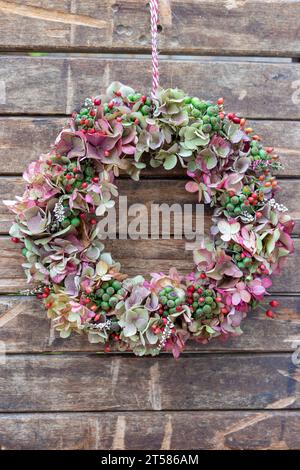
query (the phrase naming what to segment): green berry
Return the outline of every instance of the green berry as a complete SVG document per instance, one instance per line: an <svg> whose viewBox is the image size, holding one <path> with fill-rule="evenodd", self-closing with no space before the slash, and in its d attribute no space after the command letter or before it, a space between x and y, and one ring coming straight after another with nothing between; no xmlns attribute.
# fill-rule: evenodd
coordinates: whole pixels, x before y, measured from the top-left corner
<svg viewBox="0 0 300 470"><path fill-rule="evenodd" d="M240 215L241 213L242 212L240 207L235 207L234 210L234 214L236 215Z"/></svg>
<svg viewBox="0 0 300 470"><path fill-rule="evenodd" d="M193 109L191 113L193 117L197 118L201 117L201 112L197 109Z"/></svg>
<svg viewBox="0 0 300 470"><path fill-rule="evenodd" d="M216 106L209 106L207 109L207 113L210 115L217 115L219 111L219 108Z"/></svg>
<svg viewBox="0 0 300 470"><path fill-rule="evenodd" d="M115 293L115 289L111 286L106 289L107 294L112 295Z"/></svg>
<svg viewBox="0 0 300 470"><path fill-rule="evenodd" d="M162 305L166 305L168 301L167 297L165 296L161 296L160 298L160 302Z"/></svg>
<svg viewBox="0 0 300 470"><path fill-rule="evenodd" d="M71 225L75 226L73 227L77 227L79 226L81 221L80 220L78 217L75 217L71 219Z"/></svg>
<svg viewBox="0 0 300 470"><path fill-rule="evenodd" d="M89 114L89 110L86 108L82 108L80 111L80 115L83 116L87 115Z"/></svg>
<svg viewBox="0 0 300 470"><path fill-rule="evenodd" d="M205 303L208 304L212 304L214 301L213 297L209 296L208 295L205 299Z"/></svg>
<svg viewBox="0 0 300 470"><path fill-rule="evenodd" d="M196 97L193 97L191 100L191 104L195 107L197 108L200 104L200 99Z"/></svg>
<svg viewBox="0 0 300 470"><path fill-rule="evenodd" d="M213 296L213 291L211 289L207 289L204 291L204 295L209 296Z"/></svg>
<svg viewBox="0 0 300 470"><path fill-rule="evenodd" d="M166 293L170 293L173 289L171 286L167 286L166 288L165 286L165 291Z"/></svg>
<svg viewBox="0 0 300 470"><path fill-rule="evenodd" d="M208 314L212 313L211 312L211 306L209 305L204 305L203 309L203 313Z"/></svg>
<svg viewBox="0 0 300 470"><path fill-rule="evenodd" d="M168 300L167 302L167 306L171 308L173 308L175 306L175 302L172 300Z"/></svg>
<svg viewBox="0 0 300 470"><path fill-rule="evenodd" d="M22 251L23 256L26 256L28 252L29 251L25 248L23 248Z"/></svg>
<svg viewBox="0 0 300 470"><path fill-rule="evenodd" d="M108 302L110 298L110 295L108 293L104 293L102 296L102 300L106 302Z"/></svg>
<svg viewBox="0 0 300 470"><path fill-rule="evenodd" d="M184 100L185 105L186 104L190 104L192 100L191 99L190 97L186 97Z"/></svg>
<svg viewBox="0 0 300 470"><path fill-rule="evenodd" d="M233 212L234 211L234 207L233 204L230 203L226 205L226 209L230 212Z"/></svg>
<svg viewBox="0 0 300 470"><path fill-rule="evenodd" d="M102 283L102 287L105 291L110 285L108 281L107 281L106 281Z"/></svg>
<svg viewBox="0 0 300 470"><path fill-rule="evenodd" d="M239 202L239 197L237 196L233 196L231 199L231 203L235 205L237 205Z"/></svg>
<svg viewBox="0 0 300 470"><path fill-rule="evenodd" d="M204 124L202 128L203 130L203 132L208 133L212 131L212 126L209 124Z"/></svg>
<svg viewBox="0 0 300 470"><path fill-rule="evenodd" d="M100 305L101 305L101 309L105 310L103 311L108 311L110 307L108 302L104 301L102 301Z"/></svg>
<svg viewBox="0 0 300 470"><path fill-rule="evenodd" d="M198 300L200 296L199 293L195 292L193 294L193 299L197 300L197 298Z"/></svg>
<svg viewBox="0 0 300 470"><path fill-rule="evenodd" d="M144 105L141 109L142 114L144 115L148 115L150 111L150 107L146 105Z"/></svg>
<svg viewBox="0 0 300 470"><path fill-rule="evenodd" d="M176 312L176 308L174 307L173 307L169 309L169 313L172 314L174 314Z"/></svg>
<svg viewBox="0 0 300 470"><path fill-rule="evenodd" d="M98 297L102 297L102 296L104 293L104 289L101 288L96 290L96 294Z"/></svg>
<svg viewBox="0 0 300 470"><path fill-rule="evenodd" d="M117 298L112 296L109 300L109 305L112 307L116 307L114 306L118 303L118 299Z"/></svg>
<svg viewBox="0 0 300 470"><path fill-rule="evenodd" d="M111 285L117 292L122 286L120 282L116 280L114 280Z"/></svg>
<svg viewBox="0 0 300 470"><path fill-rule="evenodd" d="M198 307L198 302L193 302L192 307L195 309L199 308Z"/></svg>

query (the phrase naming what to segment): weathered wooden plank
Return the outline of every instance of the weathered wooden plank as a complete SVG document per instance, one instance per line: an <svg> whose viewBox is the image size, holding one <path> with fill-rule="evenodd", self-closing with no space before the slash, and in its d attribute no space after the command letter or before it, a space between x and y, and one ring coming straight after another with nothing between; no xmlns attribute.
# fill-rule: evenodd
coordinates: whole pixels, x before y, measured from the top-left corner
<svg viewBox="0 0 300 470"><path fill-rule="evenodd" d="M67 118L43 117L0 117L0 152L1 174L21 174L24 170L29 161L37 159L39 155L48 151L58 133L67 121ZM248 125L254 128L256 132L262 136L266 145L273 145L280 156L285 169L277 173L281 176L295 176L300 175L300 122L296 121L260 121L250 120ZM175 176L184 176L184 170L177 168L167 173L160 168L154 169L150 168L141 174L143 176L156 176L165 177L166 175Z"/></svg>
<svg viewBox="0 0 300 470"><path fill-rule="evenodd" d="M185 180L170 180L166 179L146 179L141 182L136 182L129 179L118 179L117 184L119 188L119 194L123 196L127 195L127 201L128 207L137 202L144 204L147 208L150 215L152 203L160 204L165 203L171 206L174 202L179 205L196 203L197 199L194 194L188 193L185 189ZM14 199L16 195L22 195L25 185L21 177L0 177L0 234L7 234L15 216L3 205L3 200ZM299 199L300 195L299 180L291 180L283 179L280 184L281 190L276 198L288 207L292 216L296 221L294 235L300 234ZM211 223L211 210L205 207L205 226L207 230ZM115 204L118 210L118 199ZM170 185L172 185L172 191L170 191ZM173 224L171 228L173 234Z"/></svg>
<svg viewBox="0 0 300 470"><path fill-rule="evenodd" d="M101 57L79 57L75 58L49 57L33 57L1 56L0 61L0 76L3 91L0 106L0 113L27 114L68 114L83 101L87 95L100 94L112 80L119 80L145 92L150 89L151 79L151 61L147 59L109 59ZM161 85L165 87L173 86L184 89L192 95L199 94L208 99L217 99L221 93L226 99L227 110L240 113L250 118L300 119L299 96L299 77L300 63L232 62L205 60L161 60L160 64Z"/></svg>
<svg viewBox="0 0 300 470"><path fill-rule="evenodd" d="M50 322L47 318L41 302L34 298L19 297L8 297L0 296L0 344L3 345L1 352L8 354L15 353L66 352L84 351L88 352L103 351L102 345L96 344L90 344L85 336L74 335L68 340L61 339L50 327ZM295 350L295 341L300 338L300 297L285 297L275 296L280 301L280 305L276 310L276 317L272 320L268 319L261 311L252 312L243 323L242 328L244 332L243 336L231 338L227 341L213 341L206 345L201 345L192 340L187 344L186 352L216 352L220 351L235 352L239 351L284 352L291 352Z"/></svg>
<svg viewBox="0 0 300 470"><path fill-rule="evenodd" d="M167 410L256 409L300 408L300 390L299 369L293 365L290 354L258 354L254 355L224 354L184 356L177 361L168 356L162 356L154 359L123 356L104 357L97 355L74 354L62 355L18 355L6 355L1 368L0 389L0 411L6 412L43 411L89 411L91 408L96 411Z"/></svg>
<svg viewBox="0 0 300 470"><path fill-rule="evenodd" d="M150 272L168 272L170 267L173 266L177 268L181 274L187 274L193 270L192 253L185 250L184 240L177 240L173 239L163 240L152 240L117 240L108 242L107 246L111 251L114 257L121 262L123 272L125 272L130 276L141 274L148 278ZM24 260L18 245L12 244L8 238L0 238L0 293L14 293L20 290L28 287L26 283L23 271L21 264ZM299 292L300 266L296 261L300 251L300 240L295 238L295 254L288 257L280 274L281 275L273 276L273 284L270 291L280 293L290 293Z"/></svg>
<svg viewBox="0 0 300 470"><path fill-rule="evenodd" d="M131 412L111 413L107 412L97 413L39 413L29 414L13 413L0 415L0 430L1 448L9 450L27 449L34 450L42 449L61 450L101 449L110 450L186 450L201 449L212 450L239 450L243 449L260 450L270 449L275 450L299 449L300 444L299 431L299 411L274 411L246 412L242 411L160 412Z"/></svg>
<svg viewBox="0 0 300 470"><path fill-rule="evenodd" d="M130 0L125 2L101 1L76 0L71 2L64 0L42 0L38 3L26 0L4 1L0 0L0 40L1 48L5 50L47 50L132 51L149 51L150 43L150 23L148 1ZM297 19L300 14L300 3L296 1L291 2L287 0L262 2L248 0L247 5L243 2L215 0L205 1L193 1L163 0L160 6L160 21L162 28L160 36L160 48L162 52L188 54L229 54L299 56L299 26Z"/></svg>

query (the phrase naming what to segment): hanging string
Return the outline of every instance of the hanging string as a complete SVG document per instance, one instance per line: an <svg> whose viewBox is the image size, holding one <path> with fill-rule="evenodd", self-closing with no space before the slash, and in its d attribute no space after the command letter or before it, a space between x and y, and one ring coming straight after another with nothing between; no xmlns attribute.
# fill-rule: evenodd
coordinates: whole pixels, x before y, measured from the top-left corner
<svg viewBox="0 0 300 470"><path fill-rule="evenodd" d="M151 35L152 41L151 39L152 51L152 86L151 97L154 98L156 97L157 91L159 84L159 78L158 55L158 0L150 0L151 27Z"/></svg>

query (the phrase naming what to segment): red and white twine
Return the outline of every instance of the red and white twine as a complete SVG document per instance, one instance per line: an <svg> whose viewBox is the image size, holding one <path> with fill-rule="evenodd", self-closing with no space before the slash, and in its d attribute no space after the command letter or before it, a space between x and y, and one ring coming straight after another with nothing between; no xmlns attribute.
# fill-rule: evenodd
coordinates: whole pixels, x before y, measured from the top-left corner
<svg viewBox="0 0 300 470"><path fill-rule="evenodd" d="M152 86L151 97L155 99L159 83L159 78L158 55L158 15L159 11L158 4L158 0L150 0L151 27L151 33L152 41L151 39L152 49Z"/></svg>

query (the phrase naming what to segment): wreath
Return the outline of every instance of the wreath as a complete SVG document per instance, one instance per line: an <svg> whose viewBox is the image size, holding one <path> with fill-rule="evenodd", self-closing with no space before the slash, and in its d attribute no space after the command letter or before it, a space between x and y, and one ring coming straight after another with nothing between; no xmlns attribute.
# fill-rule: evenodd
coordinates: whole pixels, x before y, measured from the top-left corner
<svg viewBox="0 0 300 470"><path fill-rule="evenodd" d="M59 134L50 152L29 165L23 176L27 184L24 194L14 201L4 201L17 216L10 230L13 242L21 245L25 261L23 265L28 281L35 286L25 292L41 299L54 326L63 339L74 333L86 334L90 343L102 343L106 352L112 347L121 351L133 351L136 355L157 354L162 350L170 350L177 357L189 338L205 343L214 338L241 334L240 322L263 298L271 284L270 274L279 272L283 259L294 250L291 235L294 224L285 207L275 201L274 195L279 184L271 171L282 168L272 148L262 146L260 137L247 127L245 120L232 113L224 113L222 97L215 103L188 96L179 89L159 89L155 99L137 93L131 88L114 81L105 95L86 99L83 106L73 114L68 124ZM172 267L168 274L152 273L148 281L141 276L129 277L122 273L120 265L104 248L98 223L113 205L118 192L115 179L122 170L135 180L148 163L153 167L162 166L167 172L180 163L187 173L186 190L198 195L198 200L214 208L210 239L206 239L194 252L195 270L186 276L181 275ZM279 303L274 299L269 305L276 307ZM273 318L273 312L267 309L266 315Z"/></svg>

